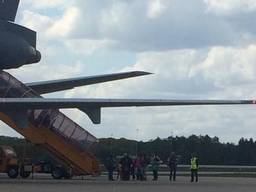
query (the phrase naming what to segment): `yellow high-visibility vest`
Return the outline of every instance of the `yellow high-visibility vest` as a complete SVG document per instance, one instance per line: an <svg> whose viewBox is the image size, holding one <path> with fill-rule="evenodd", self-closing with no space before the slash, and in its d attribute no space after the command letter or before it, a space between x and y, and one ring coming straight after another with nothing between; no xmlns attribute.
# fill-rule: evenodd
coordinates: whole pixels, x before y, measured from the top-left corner
<svg viewBox="0 0 256 192"><path fill-rule="evenodd" d="M191 160L191 169L195 170L198 169L197 162L197 158L195 157L194 156Z"/></svg>

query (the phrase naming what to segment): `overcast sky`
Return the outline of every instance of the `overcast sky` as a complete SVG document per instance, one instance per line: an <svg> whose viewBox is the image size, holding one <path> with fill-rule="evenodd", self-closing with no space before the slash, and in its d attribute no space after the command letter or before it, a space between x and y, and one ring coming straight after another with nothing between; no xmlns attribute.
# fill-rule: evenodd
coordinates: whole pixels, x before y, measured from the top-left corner
<svg viewBox="0 0 256 192"><path fill-rule="evenodd" d="M98 85L89 86L55 94L45 95L46 97L109 98L147 98L180 99L256 99L256 93L256 0L103 0L99 1L91 0L22 0L16 22L38 31L38 48L42 54L42 60L39 64L23 67L18 70L8 71L24 82L82 76L134 70L141 70L155 73L153 75ZM76 110L66 110L65 113L97 137L125 137L131 139L149 140L158 137L165 138L171 135L187 136L191 134L217 136L223 141L236 142L242 137L251 137L256 138L256 106L220 106L216 107L192 106L188 107L164 107L107 109L102 111L102 125L93 125L86 115ZM0 130L0 134L12 136L18 136L12 129L2 125Z"/></svg>

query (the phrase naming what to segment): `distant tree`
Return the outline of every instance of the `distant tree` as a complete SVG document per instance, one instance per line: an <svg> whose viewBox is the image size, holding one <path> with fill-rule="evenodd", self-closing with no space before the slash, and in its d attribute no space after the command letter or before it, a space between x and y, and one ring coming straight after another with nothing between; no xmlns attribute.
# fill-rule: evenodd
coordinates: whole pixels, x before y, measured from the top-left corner
<svg viewBox="0 0 256 192"><path fill-rule="evenodd" d="M153 154L157 154L165 163L173 150L179 157L179 164L190 164L191 153L196 153L200 159L200 164L225 165L256 165L256 142L251 138L249 139L241 138L237 145L230 143L220 143L219 138L217 137L191 135L188 137L175 137L171 136L164 139L158 138L146 142L130 140L123 138L120 139L106 138L99 139L99 143L92 146L90 150L92 152L103 162L111 154L118 156L127 153L133 156L143 153L149 157ZM30 157L37 161L41 160L48 161L52 161L51 155L41 147L32 144L24 139L0 136L0 145L8 145L13 147L17 152L20 157Z"/></svg>

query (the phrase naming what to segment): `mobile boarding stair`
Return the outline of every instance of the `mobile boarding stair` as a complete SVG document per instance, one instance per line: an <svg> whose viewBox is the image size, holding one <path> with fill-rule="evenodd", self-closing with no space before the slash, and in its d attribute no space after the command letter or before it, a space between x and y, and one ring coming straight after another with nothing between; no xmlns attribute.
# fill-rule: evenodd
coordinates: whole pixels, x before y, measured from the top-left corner
<svg viewBox="0 0 256 192"><path fill-rule="evenodd" d="M14 111L0 111L0 119L14 129L28 140L34 144L42 146L51 152L60 164L61 164L62 168L55 168L53 175L54 178L60 178L64 177L68 178L74 175L99 175L99 163L90 150L93 145L98 142L97 138L92 135L58 110L57 109L43 110L29 110L25 111L21 109L17 109ZM36 98L42 97L33 90L6 72L0 70L0 98ZM61 171L64 169L69 171Z"/></svg>

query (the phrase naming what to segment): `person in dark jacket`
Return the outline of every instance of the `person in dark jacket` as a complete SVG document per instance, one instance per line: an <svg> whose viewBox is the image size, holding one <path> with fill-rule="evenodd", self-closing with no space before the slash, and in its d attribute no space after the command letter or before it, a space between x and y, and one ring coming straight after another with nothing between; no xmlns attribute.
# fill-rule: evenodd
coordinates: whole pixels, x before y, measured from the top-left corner
<svg viewBox="0 0 256 192"><path fill-rule="evenodd" d="M121 158L120 162L121 166L121 170L122 174L121 173L122 179L123 180L127 181L130 180L130 174L131 170L132 160L129 156L129 155L125 153L123 157Z"/></svg>
<svg viewBox="0 0 256 192"><path fill-rule="evenodd" d="M132 180L135 180L136 176L136 168L135 163L136 159L133 159L132 162L131 168L131 172Z"/></svg>
<svg viewBox="0 0 256 192"><path fill-rule="evenodd" d="M143 179L142 168L141 161L141 157L140 156L136 156L138 157L136 158L134 163L136 175L136 179L142 181Z"/></svg>
<svg viewBox="0 0 256 192"><path fill-rule="evenodd" d="M150 158L146 158L148 157L144 154L142 154L140 158L141 167L142 171L141 169L142 175L142 179L141 177L142 181L146 181L147 179L147 167L149 163L150 165Z"/></svg>
<svg viewBox="0 0 256 192"><path fill-rule="evenodd" d="M114 166L116 166L116 162L114 157L112 156L114 155L111 155L106 159L105 166L108 172L108 177L109 181L113 181L114 180L113 175L113 173L116 167Z"/></svg>
<svg viewBox="0 0 256 192"><path fill-rule="evenodd" d="M173 151L170 155L169 159L168 160L168 164L170 171L169 180L171 181L173 181L171 180L176 181L176 177L177 163L177 157L175 153Z"/></svg>

